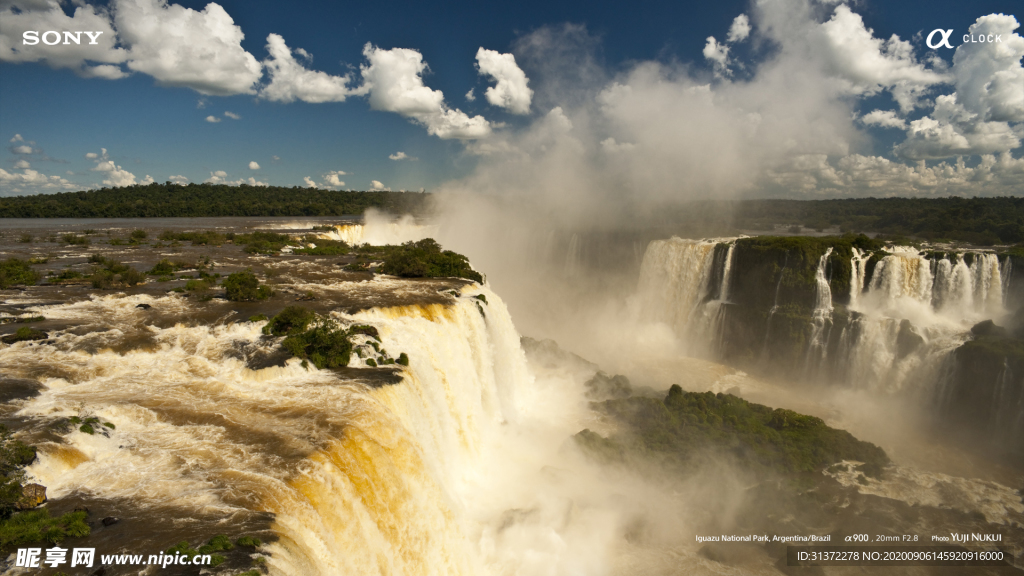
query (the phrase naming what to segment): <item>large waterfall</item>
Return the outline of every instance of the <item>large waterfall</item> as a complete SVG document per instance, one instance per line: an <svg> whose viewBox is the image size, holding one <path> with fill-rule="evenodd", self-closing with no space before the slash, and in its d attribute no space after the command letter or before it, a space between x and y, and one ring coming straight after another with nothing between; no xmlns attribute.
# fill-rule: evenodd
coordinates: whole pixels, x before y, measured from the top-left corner
<svg viewBox="0 0 1024 576"><path fill-rule="evenodd" d="M999 438L1024 432L1024 389L1012 363L997 361L1005 366L972 385L967 361L955 353L974 338L971 327L987 319L1000 325L1007 321L1012 271L1010 257L983 251L928 251L896 245L872 252L845 245L845 253L826 245L827 239L731 239L687 240L676 238L651 242L644 257L637 290L642 320L667 324L686 342L688 353L797 378L810 383L907 396L943 415L970 411L976 428L998 428L984 433Z"/></svg>
<svg viewBox="0 0 1024 576"><path fill-rule="evenodd" d="M642 260L638 292L640 297L641 315L647 320L656 320L666 323L678 333L686 337L691 350L696 353L713 351L718 343L722 318L722 308L729 298L729 283L734 245L727 240L688 240L674 238L667 240L651 242Z"/></svg>
<svg viewBox="0 0 1024 576"><path fill-rule="evenodd" d="M0 349L0 361L43 383L41 394L27 401L18 414L41 422L89 413L117 425L108 438L73 431L63 443L39 443L41 459L29 469L32 478L48 487L51 499L81 493L100 499L129 501L149 513L181 518L186 524L202 517L239 518L260 510L273 513L272 530L279 538L267 548L272 574L487 574L489 561L509 561L493 547L480 552L481 524L491 520L480 504L493 505L475 489L503 484L493 444L519 421L524 408L551 410L550 402L538 402L519 337L500 297L474 284L450 302L366 309L351 316L334 313L339 320L375 326L391 353L405 352L410 360L398 383L386 384L353 368L341 380L331 371L305 370L295 359L282 366L254 370L246 367L243 354L273 346L261 338L259 321L200 326L181 322L162 328L145 324L141 303L160 313L188 313L189 303L179 297L109 296L44 308L47 317L90 322L94 330L65 334L42 346L17 345ZM353 355L352 367L362 363Z"/></svg>

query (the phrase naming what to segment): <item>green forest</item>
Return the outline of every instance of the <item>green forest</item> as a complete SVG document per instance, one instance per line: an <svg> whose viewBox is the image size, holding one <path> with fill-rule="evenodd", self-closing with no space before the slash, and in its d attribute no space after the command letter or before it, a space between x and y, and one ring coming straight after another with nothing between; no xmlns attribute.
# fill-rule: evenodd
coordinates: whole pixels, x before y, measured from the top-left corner
<svg viewBox="0 0 1024 576"><path fill-rule="evenodd" d="M935 241L960 241L978 245L1015 244L1024 242L1024 197L970 198L872 198L817 200L759 200L691 202L664 207L648 217L640 217L646 227L707 228L708 234L723 234L749 230L770 230L778 226L821 230L838 228L843 233L873 233ZM369 207L394 213L423 213L431 194L410 192L353 192L294 187L263 187L202 184L155 184L64 193L0 198L0 218L97 218L265 216L334 216L363 214Z"/></svg>
<svg viewBox="0 0 1024 576"><path fill-rule="evenodd" d="M820 230L838 226L841 232L866 232L911 237L934 241L949 240L968 242L977 245L1012 244L1024 242L1024 198L1012 197L982 198L964 198L951 197L933 199L889 198L881 199L873 198L802 201L794 200L766 200L735 202L733 214L735 227L742 229L764 229L774 225L797 225Z"/></svg>
<svg viewBox="0 0 1024 576"><path fill-rule="evenodd" d="M0 218L106 218L264 216L324 216L361 215L370 207L395 213L416 213L421 211L429 195L415 192L353 192L294 187L192 184L186 185L154 184L76 192L0 198Z"/></svg>

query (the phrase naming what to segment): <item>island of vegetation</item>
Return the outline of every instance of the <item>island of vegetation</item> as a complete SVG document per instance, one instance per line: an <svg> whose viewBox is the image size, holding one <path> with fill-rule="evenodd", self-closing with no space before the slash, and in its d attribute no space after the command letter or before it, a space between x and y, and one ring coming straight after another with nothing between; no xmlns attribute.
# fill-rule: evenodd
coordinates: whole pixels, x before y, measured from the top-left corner
<svg viewBox="0 0 1024 576"><path fill-rule="evenodd" d="M664 399L636 396L610 399L593 405L623 425L620 431L607 439L587 429L576 435L577 443L588 453L601 460L626 464L640 458L654 459L658 463L679 471L694 468L701 458L730 456L741 466L758 475L798 476L821 471L845 461L859 461L861 473L876 478L890 461L884 451L877 446L857 439L847 432L829 427L821 419L783 409L774 409L727 394L684 392L680 386L673 385Z"/></svg>

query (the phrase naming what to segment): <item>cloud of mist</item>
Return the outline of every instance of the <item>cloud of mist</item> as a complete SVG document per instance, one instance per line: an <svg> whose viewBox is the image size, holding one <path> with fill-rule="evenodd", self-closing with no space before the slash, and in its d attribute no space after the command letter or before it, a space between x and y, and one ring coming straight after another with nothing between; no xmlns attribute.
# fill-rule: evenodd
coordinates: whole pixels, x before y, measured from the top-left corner
<svg viewBox="0 0 1024 576"><path fill-rule="evenodd" d="M579 25L547 26L518 38L511 51L534 91L530 121L521 127L508 127L465 145L468 154L477 155L477 166L468 176L442 185L437 202L442 244L468 255L507 300L518 324L529 335L592 341L595 310L617 308L613 325L621 328L622 298L636 286L635 268L649 238L627 232L650 230L695 200L726 200L752 196L791 197L981 194L1011 194L1024 182L1024 160L1013 157L1010 138L986 148L979 162L908 163L872 153L874 131L913 128L907 116L943 107L986 75L956 68L962 63L979 70L975 48L958 47L953 68L933 56L919 57L913 44L898 37L878 38L853 9L844 3L824 5L806 0L770 0L755 3L726 30L715 31L731 51L711 66L673 61L638 61L616 69L604 63L600 39ZM621 261L621 274L579 275L574 259L599 258L602 252ZM1016 110L1015 99L999 85L975 99L989 110ZM898 110L878 109L858 119L861 99L881 95L890 98ZM1012 54L988 68L1008 78L1021 66ZM997 22L1014 50L1019 37L1009 31L1011 17L983 17L978 22ZM594 237L619 232L620 254ZM748 62L732 62L740 43L750 45ZM1003 127L1016 116L1002 114ZM934 96L942 88L958 93Z"/></svg>

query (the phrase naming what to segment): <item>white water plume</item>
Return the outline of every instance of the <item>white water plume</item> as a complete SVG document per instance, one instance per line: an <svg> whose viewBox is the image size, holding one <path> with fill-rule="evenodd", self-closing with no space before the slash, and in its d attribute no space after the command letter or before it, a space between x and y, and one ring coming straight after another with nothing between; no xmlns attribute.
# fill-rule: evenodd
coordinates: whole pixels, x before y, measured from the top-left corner
<svg viewBox="0 0 1024 576"><path fill-rule="evenodd" d="M419 223L409 214L396 217L369 208L364 215L364 224L339 224L334 226L334 230L318 231L316 235L322 238L343 241L351 245L364 244L370 244L375 246L386 245L395 245L438 235L438 227L434 225Z"/></svg>

